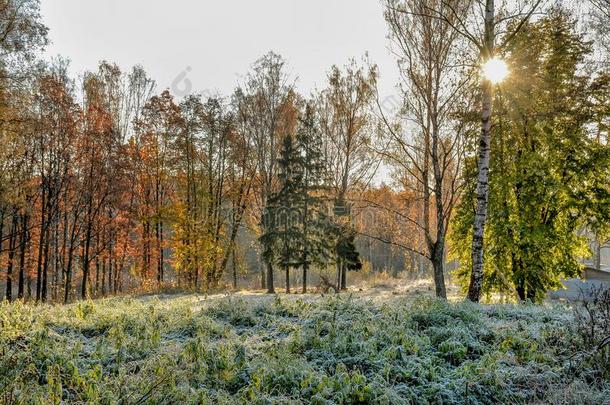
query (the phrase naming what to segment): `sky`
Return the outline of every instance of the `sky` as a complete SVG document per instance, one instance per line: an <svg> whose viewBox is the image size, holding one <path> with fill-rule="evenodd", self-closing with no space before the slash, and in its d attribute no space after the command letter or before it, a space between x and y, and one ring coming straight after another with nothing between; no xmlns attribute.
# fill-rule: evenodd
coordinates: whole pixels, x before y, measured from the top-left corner
<svg viewBox="0 0 610 405"><path fill-rule="evenodd" d="M77 74L96 68L100 60L115 61L124 71L139 63L157 81L159 89L169 88L181 92L218 92L227 96L240 83L254 61L271 49L288 59L288 72L297 77L296 86L305 96L316 88L324 88L327 70L334 64L343 65L351 58L360 58L368 51L370 61L378 65L380 73L379 87L382 98L394 94L398 76L395 59L388 50L389 42L380 0L105 0L40 0L43 19L50 30L51 45L45 50L48 57L61 55L70 59L73 73Z"/></svg>

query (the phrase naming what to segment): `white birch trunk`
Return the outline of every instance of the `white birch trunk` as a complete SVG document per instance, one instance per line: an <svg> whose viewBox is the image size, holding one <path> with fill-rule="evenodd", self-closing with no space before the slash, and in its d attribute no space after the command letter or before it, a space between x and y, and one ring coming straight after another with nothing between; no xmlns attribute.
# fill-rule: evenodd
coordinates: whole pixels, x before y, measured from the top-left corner
<svg viewBox="0 0 610 405"><path fill-rule="evenodd" d="M492 104L492 84L488 79L483 79L482 86L482 126L478 157L477 200L474 223L472 249L472 267L471 278L468 293L468 299L479 303L483 281L484 253L484 232L487 215L487 210L489 190L488 182L489 178L490 152L490 139ZM494 50L494 0L486 0L484 46L482 52L484 62L493 56Z"/></svg>

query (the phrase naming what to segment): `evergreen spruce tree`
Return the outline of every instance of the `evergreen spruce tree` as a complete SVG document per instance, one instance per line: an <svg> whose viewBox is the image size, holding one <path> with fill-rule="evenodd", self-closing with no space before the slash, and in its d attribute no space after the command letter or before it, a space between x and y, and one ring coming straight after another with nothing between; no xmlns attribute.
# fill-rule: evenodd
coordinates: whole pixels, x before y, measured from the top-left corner
<svg viewBox="0 0 610 405"><path fill-rule="evenodd" d="M284 138L282 149L278 160L279 170L280 190L270 198L263 217L265 233L260 238L263 245L263 256L268 263L277 264L285 271L286 279L286 292L290 293L290 268L300 265L302 246L302 227L301 222L303 206L301 199L301 193L303 178L302 163L292 136L288 135Z"/></svg>
<svg viewBox="0 0 610 405"><path fill-rule="evenodd" d="M311 266L323 267L329 264L335 251L340 229L332 220L328 212L328 201L326 197L327 183L327 168L323 157L320 133L316 126L314 106L308 104L299 121L299 126L295 140L290 136L285 137L279 161L279 170L280 190L270 198L263 219L265 232L260 239L264 247L263 256L269 263L280 266L286 273L286 291L290 292L290 268L301 267L303 272L303 292L307 292L307 277Z"/></svg>
<svg viewBox="0 0 610 405"><path fill-rule="evenodd" d="M302 207L302 216L301 221L302 225L301 256L300 262L303 273L303 293L306 293L308 271L312 264L321 267L326 266L331 261L334 235L331 225L331 219L328 213L328 202L325 196L327 190L328 178L327 166L322 151L322 143L321 134L316 125L314 105L309 102L301 119L297 139L299 158L303 174L299 200Z"/></svg>

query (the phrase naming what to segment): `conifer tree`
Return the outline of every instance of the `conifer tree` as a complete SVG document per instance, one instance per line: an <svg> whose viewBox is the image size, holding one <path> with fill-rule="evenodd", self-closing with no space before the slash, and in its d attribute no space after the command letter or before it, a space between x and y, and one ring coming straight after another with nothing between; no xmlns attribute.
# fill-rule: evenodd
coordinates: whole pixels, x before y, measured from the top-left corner
<svg viewBox="0 0 610 405"><path fill-rule="evenodd" d="M302 185L299 189L301 195L300 200L302 207L302 239L301 243L302 249L301 264L303 272L303 294L307 289L307 277L309 269L312 264L322 267L329 263L332 256L333 241L335 239L330 217L327 211L328 205L324 195L328 188L328 172L322 149L322 140L319 128L316 124L314 107L312 103L308 103L300 123L300 127L296 137L299 151L299 157L302 167Z"/></svg>
<svg viewBox="0 0 610 405"><path fill-rule="evenodd" d="M286 291L290 292L290 269L294 267L303 267L303 292L307 292L307 275L312 265L322 267L328 264L333 256L340 228L332 222L328 212L328 201L325 197L327 186L327 170L322 151L321 137L315 119L315 112L312 104L308 104L299 121L299 127L295 139L290 136L285 137L278 162L279 172L280 190L270 198L264 218L264 227L268 230L261 238L264 248L264 256L269 262L280 266L286 273Z"/></svg>
<svg viewBox="0 0 610 405"><path fill-rule="evenodd" d="M269 198L263 219L263 226L266 231L260 238L263 245L263 256L268 263L279 265L284 270L286 277L286 292L290 293L290 268L300 264L302 245L302 229L301 222L302 212L301 193L303 174L298 152L293 137L289 135L284 137L282 149L278 160L279 170L280 190Z"/></svg>

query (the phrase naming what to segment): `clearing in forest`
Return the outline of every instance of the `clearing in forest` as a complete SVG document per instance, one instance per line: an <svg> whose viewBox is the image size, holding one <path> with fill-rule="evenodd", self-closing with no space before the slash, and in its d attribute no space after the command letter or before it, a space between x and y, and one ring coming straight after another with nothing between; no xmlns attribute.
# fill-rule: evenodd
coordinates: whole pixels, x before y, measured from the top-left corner
<svg viewBox="0 0 610 405"><path fill-rule="evenodd" d="M590 347L571 308L557 304L541 306L517 305L480 305L469 303L449 303L428 297L364 294L269 296L259 294L207 297L199 295L157 296L106 299L63 306L33 306L16 303L0 305L0 403L242 403L391 403L604 403L610 396L608 357Z"/></svg>

